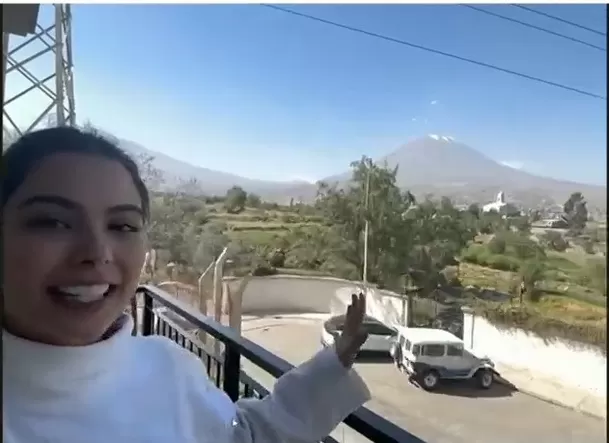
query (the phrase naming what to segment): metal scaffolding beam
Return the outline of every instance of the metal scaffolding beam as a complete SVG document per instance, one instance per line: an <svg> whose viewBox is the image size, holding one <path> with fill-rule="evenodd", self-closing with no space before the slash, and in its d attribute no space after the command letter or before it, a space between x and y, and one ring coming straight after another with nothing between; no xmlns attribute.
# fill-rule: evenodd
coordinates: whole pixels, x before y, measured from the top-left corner
<svg viewBox="0 0 609 443"><path fill-rule="evenodd" d="M73 79L71 11L70 4L57 4L52 6L54 14L49 24L36 23L33 34L24 38L17 37L16 33L3 33L3 76L4 80L3 95L3 139L7 136L20 136L42 126L57 125L75 125L76 121ZM36 102L37 109L25 119L15 111L18 102L27 100L34 94L44 99L27 101L29 110L30 102ZM24 40L14 45L8 44L15 38Z"/></svg>

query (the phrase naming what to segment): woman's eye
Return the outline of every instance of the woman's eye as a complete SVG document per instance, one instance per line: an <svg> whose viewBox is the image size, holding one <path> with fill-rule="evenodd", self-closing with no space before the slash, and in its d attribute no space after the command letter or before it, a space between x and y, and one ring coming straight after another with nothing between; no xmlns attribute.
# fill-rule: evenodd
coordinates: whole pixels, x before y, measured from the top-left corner
<svg viewBox="0 0 609 443"><path fill-rule="evenodd" d="M136 226L129 224L122 223L118 223L116 224L112 224L109 226L111 230L121 232L128 233L132 233L139 232L140 228Z"/></svg>
<svg viewBox="0 0 609 443"><path fill-rule="evenodd" d="M41 218L37 219L32 219L25 224L29 227L37 229L69 229L71 228L69 224L56 219L50 218Z"/></svg>

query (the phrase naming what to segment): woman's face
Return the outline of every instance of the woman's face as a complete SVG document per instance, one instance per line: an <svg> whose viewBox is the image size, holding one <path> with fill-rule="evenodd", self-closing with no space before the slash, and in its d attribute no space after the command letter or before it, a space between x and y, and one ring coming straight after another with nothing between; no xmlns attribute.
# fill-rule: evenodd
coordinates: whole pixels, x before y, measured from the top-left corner
<svg viewBox="0 0 609 443"><path fill-rule="evenodd" d="M32 340L58 345L78 346L96 342L120 315L135 292L145 254L144 220L141 200L130 174L119 162L94 155L63 153L46 157L31 171L23 183L7 202L4 211L4 246L3 253L4 275L4 321L13 333Z"/></svg>

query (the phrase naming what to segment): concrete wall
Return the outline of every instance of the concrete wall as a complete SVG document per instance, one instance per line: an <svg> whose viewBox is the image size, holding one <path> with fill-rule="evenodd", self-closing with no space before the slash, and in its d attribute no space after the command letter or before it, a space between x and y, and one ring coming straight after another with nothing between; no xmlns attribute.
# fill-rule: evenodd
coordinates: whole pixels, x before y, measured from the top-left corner
<svg viewBox="0 0 609 443"><path fill-rule="evenodd" d="M242 307L243 314L288 313L329 313L332 297L336 290L346 286L356 287L355 283L335 278L285 275L274 275L276 276L253 277L247 285L243 294ZM236 292L240 279L225 277L224 281L228 283L232 293Z"/></svg>
<svg viewBox="0 0 609 443"><path fill-rule="evenodd" d="M288 275L276 275L263 277L253 277L247 285L243 294L241 308L243 315L250 314L264 315L286 313L314 313L343 314L350 300L352 292L360 290L361 284L347 280L329 277L296 276ZM406 314L405 309L406 303L401 300L398 295L388 291L373 289L369 289L367 293L367 310L369 315L389 325L401 324ZM236 292L240 279L234 278L225 278L232 295Z"/></svg>
<svg viewBox="0 0 609 443"><path fill-rule="evenodd" d="M561 384L586 391L596 396L606 397L607 381L607 366L606 357L600 351L586 345L573 343L563 340L552 340L549 344L536 335L519 329L504 330L493 325L484 318L467 311L464 315L464 342L474 350L487 355L496 362L514 368L522 368L537 374L557 380Z"/></svg>

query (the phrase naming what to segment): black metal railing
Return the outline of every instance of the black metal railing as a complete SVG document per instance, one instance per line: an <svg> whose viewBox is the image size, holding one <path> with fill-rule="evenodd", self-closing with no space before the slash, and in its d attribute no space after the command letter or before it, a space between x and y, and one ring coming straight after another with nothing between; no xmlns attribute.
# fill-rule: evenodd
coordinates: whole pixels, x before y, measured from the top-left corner
<svg viewBox="0 0 609 443"><path fill-rule="evenodd" d="M243 397L252 397L261 398L270 393L267 389L242 370L241 359L246 359L254 365L277 378L293 368L289 363L256 344L240 336L236 331L213 320L155 286L143 285L137 289L138 295L143 297L143 309L141 322L138 326L139 332L144 335L162 335L171 339L183 347L198 355L204 364L210 377L216 385L225 391L234 402ZM361 436L375 443L426 443L420 439L366 408L361 408L344 420L344 424ZM209 337L220 343L220 352L208 343ZM333 437L327 437L323 443L338 443Z"/></svg>

